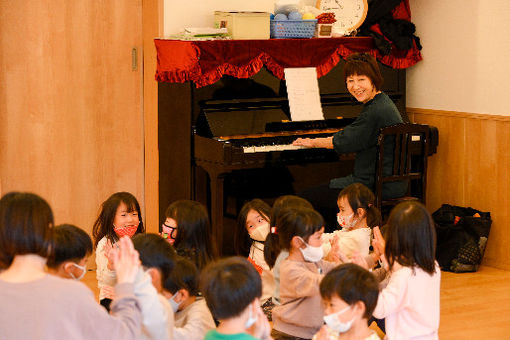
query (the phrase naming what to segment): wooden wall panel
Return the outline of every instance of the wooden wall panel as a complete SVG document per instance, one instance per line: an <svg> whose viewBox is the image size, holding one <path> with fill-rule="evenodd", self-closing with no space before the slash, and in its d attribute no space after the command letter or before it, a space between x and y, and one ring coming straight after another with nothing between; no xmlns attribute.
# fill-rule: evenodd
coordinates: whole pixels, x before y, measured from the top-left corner
<svg viewBox="0 0 510 340"><path fill-rule="evenodd" d="M73 223L90 232L100 204L107 196L116 191L130 191L143 203L144 169L142 91L142 67L132 70L132 48L136 46L141 61L142 39L142 0L118 1L53 0L43 1L0 1L0 146L0 177L3 193L14 190L35 192L47 199L54 209L56 223Z"/></svg>
<svg viewBox="0 0 510 340"><path fill-rule="evenodd" d="M507 149L510 144L510 117L408 108L408 114L412 121L436 126L439 130L439 144L437 154L429 158L427 197L427 206L431 212L439 208L442 203L464 206L469 206L482 211L490 211L493 222L484 258L484 264L504 269L510 269L510 259L506 255L506 251L510 246L510 234L506 228L510 223L510 176L508 172L510 168L510 154Z"/></svg>

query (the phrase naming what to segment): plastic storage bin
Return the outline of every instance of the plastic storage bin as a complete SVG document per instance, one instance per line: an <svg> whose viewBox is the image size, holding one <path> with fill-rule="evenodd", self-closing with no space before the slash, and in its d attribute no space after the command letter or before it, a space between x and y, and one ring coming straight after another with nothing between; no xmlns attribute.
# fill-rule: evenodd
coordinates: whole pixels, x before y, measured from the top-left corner
<svg viewBox="0 0 510 340"><path fill-rule="evenodd" d="M271 38L310 38L314 37L317 19L313 19L309 20L270 20L270 34Z"/></svg>

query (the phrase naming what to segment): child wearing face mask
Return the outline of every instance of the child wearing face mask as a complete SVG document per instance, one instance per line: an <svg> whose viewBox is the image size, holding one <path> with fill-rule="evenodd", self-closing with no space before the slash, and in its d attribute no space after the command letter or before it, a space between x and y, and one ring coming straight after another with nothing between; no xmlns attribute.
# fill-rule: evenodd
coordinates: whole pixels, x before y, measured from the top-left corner
<svg viewBox="0 0 510 340"><path fill-rule="evenodd" d="M170 274L163 282L163 294L168 300L173 309L175 321L173 332L173 340L202 340L208 331L215 328L215 323L203 297L199 296L198 287L198 271L195 265L187 259L178 256L174 267Z"/></svg>
<svg viewBox="0 0 510 340"><path fill-rule="evenodd" d="M293 209L285 210L277 221L280 248L289 251L289 255L282 263L280 269L280 300L281 304L273 309L273 330L271 334L275 339L311 339L323 324L323 308L320 297L319 284L322 279L336 264L322 260L323 252L321 237L324 230L324 222L322 216L313 209L305 208L295 208Z"/></svg>
<svg viewBox="0 0 510 340"><path fill-rule="evenodd" d="M108 259L108 255L120 237L125 236L131 237L136 234L145 232L139 203L131 193L125 192L117 192L102 203L99 215L94 223L92 234L96 251L96 262L97 268L96 275L98 282L100 303L108 310L112 300L113 288L116 280L115 273Z"/></svg>
<svg viewBox="0 0 510 340"><path fill-rule="evenodd" d="M48 260L47 264L48 272L57 276L68 279L81 280L87 272L86 264L93 251L92 241L89 235L81 229L73 225L67 224L62 224L53 228L54 236L54 254Z"/></svg>
<svg viewBox="0 0 510 340"><path fill-rule="evenodd" d="M142 326L140 339L149 340L163 340L172 339L172 331L174 327L174 312L168 300L163 294L163 282L170 274L174 269L177 256L174 249L160 235L154 234L137 234L132 239L134 248L138 251L142 267L140 269L134 283L134 294L138 298L142 313Z"/></svg>
<svg viewBox="0 0 510 340"><path fill-rule="evenodd" d="M237 255L243 256L247 256L248 260L253 264L261 276L263 293L262 293L261 302L267 317L271 321L271 316L272 302L271 298L273 294L275 286L273 274L264 258L264 243L268 234L270 233L270 226L269 217L271 213L271 209L268 204L258 198L245 203L238 216L238 227L235 232L234 245Z"/></svg>
<svg viewBox="0 0 510 340"><path fill-rule="evenodd" d="M369 188L360 183L354 183L343 189L339 194L337 202L339 210L337 217L338 222L342 229L326 234L322 236L324 252L326 260L335 260L341 257L337 254L339 250L349 261L353 254L357 253L364 257L368 255L371 240L372 228L376 226L380 226L382 221L379 209L375 207L375 196Z"/></svg>
<svg viewBox="0 0 510 340"><path fill-rule="evenodd" d="M200 289L212 314L219 322L218 328L208 331L203 340L241 340L270 339L270 325L261 308L259 300L262 292L262 285L260 276L256 270L246 259L239 257L230 257L209 264L201 274L200 283Z"/></svg>
<svg viewBox="0 0 510 340"><path fill-rule="evenodd" d="M335 268L324 277L320 284L320 292L325 308L325 313L324 320L326 325L322 326L320 330L313 338L313 340L334 340L341 339L364 340L378 340L380 339L376 332L370 329L368 323L372 313L377 303L379 290L378 283L374 276L367 270L355 264L350 263L343 264Z"/></svg>

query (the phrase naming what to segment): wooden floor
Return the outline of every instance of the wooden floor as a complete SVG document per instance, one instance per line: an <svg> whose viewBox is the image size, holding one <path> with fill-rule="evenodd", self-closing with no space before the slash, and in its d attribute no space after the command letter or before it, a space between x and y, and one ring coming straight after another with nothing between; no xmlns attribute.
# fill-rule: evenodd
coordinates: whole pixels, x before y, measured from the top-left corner
<svg viewBox="0 0 510 340"><path fill-rule="evenodd" d="M441 314L439 336L441 340L456 339L510 339L510 271L505 271L489 267L481 267L479 271L475 273L453 274L455 273L442 272L441 292ZM84 281L95 293L97 298L97 282L95 276L95 271L91 270L85 276Z"/></svg>

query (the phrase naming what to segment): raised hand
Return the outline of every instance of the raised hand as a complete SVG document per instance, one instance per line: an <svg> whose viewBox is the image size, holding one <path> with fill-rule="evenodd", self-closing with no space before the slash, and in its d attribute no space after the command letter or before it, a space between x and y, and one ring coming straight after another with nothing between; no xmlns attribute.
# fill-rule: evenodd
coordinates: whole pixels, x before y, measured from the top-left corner
<svg viewBox="0 0 510 340"><path fill-rule="evenodd" d="M117 283L133 283L137 274L138 269L140 265L139 254L134 248L133 244L131 240L128 236L123 236L116 245L120 246L118 248L114 248L110 251L112 258L114 270L116 271L117 279Z"/></svg>
<svg viewBox="0 0 510 340"><path fill-rule="evenodd" d="M372 242L372 245L374 249L374 251L379 257L382 263L383 268L387 270L389 267L388 263L384 254L385 254L385 241L383 237L379 227L375 226L373 229L374 238Z"/></svg>
<svg viewBox="0 0 510 340"><path fill-rule="evenodd" d="M249 333L253 336L258 339L265 340L270 340L274 339L270 336L271 328L268 320L261 307L258 304L256 307L256 312L257 320L253 326L249 329Z"/></svg>

